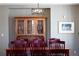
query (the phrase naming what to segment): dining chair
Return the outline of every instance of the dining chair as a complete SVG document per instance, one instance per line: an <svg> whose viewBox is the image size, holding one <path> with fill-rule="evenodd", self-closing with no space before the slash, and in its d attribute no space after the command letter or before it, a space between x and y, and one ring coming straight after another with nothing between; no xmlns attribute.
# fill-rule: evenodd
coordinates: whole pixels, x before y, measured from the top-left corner
<svg viewBox="0 0 79 59"><path fill-rule="evenodd" d="M61 41L61 40L56 38L53 38L49 39L49 55L60 55L60 53L52 53L52 49L65 49L65 41Z"/></svg>
<svg viewBox="0 0 79 59"><path fill-rule="evenodd" d="M40 45L39 46L39 41L36 37L35 40L34 38L32 42L31 40L31 45L32 49L31 50L31 54L34 56L39 55L38 51L39 53L38 49Z"/></svg>

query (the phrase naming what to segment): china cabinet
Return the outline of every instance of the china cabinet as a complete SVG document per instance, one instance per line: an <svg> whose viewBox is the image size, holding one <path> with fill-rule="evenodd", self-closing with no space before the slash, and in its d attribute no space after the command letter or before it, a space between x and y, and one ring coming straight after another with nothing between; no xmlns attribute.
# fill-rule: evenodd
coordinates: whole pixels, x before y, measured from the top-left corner
<svg viewBox="0 0 79 59"><path fill-rule="evenodd" d="M46 38L46 17L44 15L43 17L37 16L31 16L33 17L29 16L24 16L26 17L15 17L16 23L15 29L16 31L16 37L18 37L18 36L22 38L24 37L28 38L26 37L31 37L28 39L32 39L38 36L38 37L42 37Z"/></svg>

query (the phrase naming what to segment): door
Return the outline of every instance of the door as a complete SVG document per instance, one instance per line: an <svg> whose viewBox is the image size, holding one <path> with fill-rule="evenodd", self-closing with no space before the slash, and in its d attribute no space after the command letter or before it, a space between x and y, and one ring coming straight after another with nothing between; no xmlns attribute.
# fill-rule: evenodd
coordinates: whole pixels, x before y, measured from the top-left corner
<svg viewBox="0 0 79 59"><path fill-rule="evenodd" d="M16 22L16 28L17 26L16 30L18 35L23 35L24 33L24 19L20 19L16 20L17 24Z"/></svg>

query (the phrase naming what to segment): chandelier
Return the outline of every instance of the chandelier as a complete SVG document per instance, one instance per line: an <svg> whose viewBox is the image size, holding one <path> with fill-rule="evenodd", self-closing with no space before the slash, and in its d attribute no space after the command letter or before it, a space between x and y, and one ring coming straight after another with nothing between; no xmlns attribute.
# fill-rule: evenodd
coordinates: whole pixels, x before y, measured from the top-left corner
<svg viewBox="0 0 79 59"><path fill-rule="evenodd" d="M32 13L42 13L44 11L40 8L39 7L39 2L37 5L37 8L33 8L32 11Z"/></svg>

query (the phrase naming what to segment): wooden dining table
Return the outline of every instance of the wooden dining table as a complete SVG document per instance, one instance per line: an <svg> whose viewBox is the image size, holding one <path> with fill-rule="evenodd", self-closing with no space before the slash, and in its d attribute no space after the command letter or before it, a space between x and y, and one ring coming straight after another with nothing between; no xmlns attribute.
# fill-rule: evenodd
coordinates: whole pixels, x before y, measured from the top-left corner
<svg viewBox="0 0 79 59"><path fill-rule="evenodd" d="M9 56L18 56L16 55L20 56L22 54L24 56L28 55L27 54L27 51L31 53L32 56L36 50L38 54L43 53L44 51L45 55L46 56L50 56L50 53L56 53L54 54L63 53L65 57L66 56L69 56L69 49L56 49L50 48L50 49L47 47L43 48L39 47L40 48L34 47L35 48L30 47L26 48L7 48L6 51L6 55Z"/></svg>

